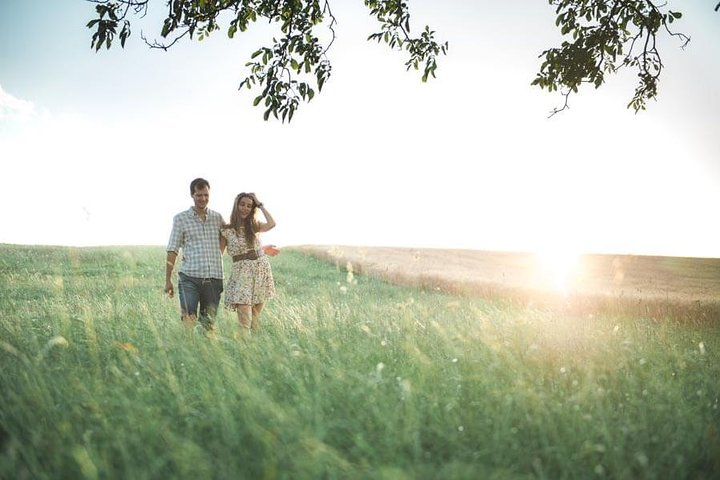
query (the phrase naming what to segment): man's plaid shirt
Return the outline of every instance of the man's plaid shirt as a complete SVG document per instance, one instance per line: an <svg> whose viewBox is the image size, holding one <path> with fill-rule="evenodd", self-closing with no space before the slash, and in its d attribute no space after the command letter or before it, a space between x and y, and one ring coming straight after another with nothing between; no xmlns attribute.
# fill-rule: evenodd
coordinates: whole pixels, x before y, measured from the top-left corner
<svg viewBox="0 0 720 480"><path fill-rule="evenodd" d="M210 278L223 279L223 266L219 243L219 231L224 222L222 216L217 212L208 209L205 221L204 222L192 207L174 216L172 230L166 251L179 253L182 248L182 265L179 271L189 276L200 278Z"/></svg>

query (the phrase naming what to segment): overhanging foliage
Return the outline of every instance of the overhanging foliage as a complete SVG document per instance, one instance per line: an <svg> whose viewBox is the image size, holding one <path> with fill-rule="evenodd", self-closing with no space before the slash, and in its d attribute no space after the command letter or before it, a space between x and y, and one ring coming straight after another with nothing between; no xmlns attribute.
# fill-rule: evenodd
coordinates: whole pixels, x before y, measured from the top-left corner
<svg viewBox="0 0 720 480"><path fill-rule="evenodd" d="M251 72L240 82L240 88L257 89L259 93L252 104L264 107L264 120L272 116L285 122L291 120L301 101L310 102L330 78L332 68L326 54L335 40L336 19L332 12L330 0L164 0L168 9L161 31L162 42L143 39L151 48L167 49L186 36L200 40L221 29L219 18L228 19L226 30L230 38L248 29L251 24L263 19L279 26L280 34L270 46L262 46L254 52L246 65ZM556 10L556 25L566 39L559 46L542 51L540 69L532 84L549 91L559 91L564 97L563 106L553 109L551 116L567 108L569 96L586 83L599 87L605 83L606 76L625 68L637 70L638 84L627 107L638 111L646 109L647 101L657 97L659 79L664 66L658 46L659 37L665 35L677 39L682 48L691 40L689 36L672 30L671 25L682 18L681 12L670 9L668 4L649 0L547 0ZM435 40L435 32L426 26L418 36L411 36L409 0L362 0L381 27L367 38L404 51L410 56L405 63L407 69L422 70L422 81L435 76L437 58L447 53L448 43ZM111 47L118 37L123 48L131 33L130 16L145 16L150 0L87 0L96 4L97 17L86 25L93 31L91 46L97 51ZM318 37L328 37L329 41L321 41ZM714 11L720 10L719 2Z"/></svg>
<svg viewBox="0 0 720 480"><path fill-rule="evenodd" d="M265 121L272 115L282 121L291 120L301 101L309 102L321 90L331 74L331 65L326 55L334 40L336 20L328 0L166 0L168 10L161 33L163 42L143 40L152 48L167 49L186 36L200 40L221 29L219 19L221 15L231 18L226 28L231 39L239 32L245 32L252 23L262 19L279 25L280 33L271 46L264 46L255 51L247 65L251 73L240 82L240 88L260 89L252 104L263 107ZM419 36L411 36L408 2L399 0L363 0L382 29L367 39L386 43L392 48L406 51L410 57L406 62L407 69L423 69L422 81L435 76L438 55L447 53L448 44L435 41L435 32L426 26ZM104 47L109 49L118 36L123 47L131 32L130 15L146 15L150 0L87 0L96 3L97 17L86 25L93 30L91 46L97 51ZM319 40L318 29L329 31L329 42Z"/></svg>

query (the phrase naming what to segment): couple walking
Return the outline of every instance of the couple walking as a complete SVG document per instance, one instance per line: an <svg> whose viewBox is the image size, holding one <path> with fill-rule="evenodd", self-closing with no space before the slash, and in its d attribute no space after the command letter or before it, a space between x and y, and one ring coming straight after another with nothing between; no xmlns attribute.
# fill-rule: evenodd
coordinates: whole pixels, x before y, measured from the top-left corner
<svg viewBox="0 0 720 480"><path fill-rule="evenodd" d="M174 297L175 289L171 278L178 254L182 251L182 262L178 276L178 291L183 322L192 326L198 320L207 331L214 330L214 321L223 289L223 265L222 256L226 249L234 261L225 293L225 308L236 312L241 329L258 329L260 315L267 299L274 297L275 290L271 267L260 242L258 234L273 229L275 221L254 193L240 193L234 200L229 223L225 223L221 214L208 208L210 189L209 181L198 177L190 183L190 191L194 204L191 208L175 215L167 250L165 291L170 297ZM264 215L264 223L256 219L257 209Z"/></svg>

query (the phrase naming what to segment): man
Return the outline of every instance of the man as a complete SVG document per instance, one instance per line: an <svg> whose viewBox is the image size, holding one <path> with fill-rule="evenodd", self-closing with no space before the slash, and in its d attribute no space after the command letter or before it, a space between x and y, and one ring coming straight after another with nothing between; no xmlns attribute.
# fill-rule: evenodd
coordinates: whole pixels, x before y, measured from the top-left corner
<svg viewBox="0 0 720 480"><path fill-rule="evenodd" d="M172 274L178 253L182 250L183 261L178 273L178 288L182 321L188 326L193 327L198 319L206 331L213 331L214 322L223 289L223 267L219 231L224 222L222 215L208 208L210 186L208 181L202 178L195 178L190 185L190 192L195 206L174 216L172 230L167 247L166 276L165 292L172 298L175 292L172 280Z"/></svg>

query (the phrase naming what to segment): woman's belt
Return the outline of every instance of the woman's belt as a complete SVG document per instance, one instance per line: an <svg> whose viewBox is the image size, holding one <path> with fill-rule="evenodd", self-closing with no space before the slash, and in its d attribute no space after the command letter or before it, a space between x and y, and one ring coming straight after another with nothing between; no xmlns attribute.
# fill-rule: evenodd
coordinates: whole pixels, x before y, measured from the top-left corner
<svg viewBox="0 0 720 480"><path fill-rule="evenodd" d="M233 255L232 258L233 262L237 262L243 260L255 260L259 257L256 251L251 251L238 255Z"/></svg>

